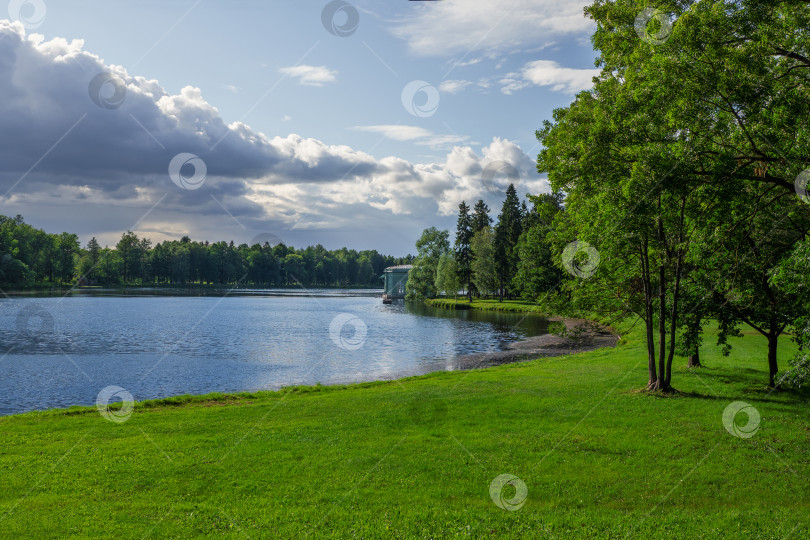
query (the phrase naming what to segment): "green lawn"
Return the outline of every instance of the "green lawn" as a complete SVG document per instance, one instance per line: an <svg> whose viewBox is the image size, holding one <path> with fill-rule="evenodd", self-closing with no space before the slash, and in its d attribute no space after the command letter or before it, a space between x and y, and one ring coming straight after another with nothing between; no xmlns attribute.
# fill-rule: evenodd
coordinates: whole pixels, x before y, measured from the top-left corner
<svg viewBox="0 0 810 540"><path fill-rule="evenodd" d="M424 302L430 306L452 309L472 309L492 311L513 312L521 312L542 313L542 311L536 303L519 300L507 300L499 301L496 299L474 299L469 303L466 298L459 297L458 299L441 297L443 298L429 299Z"/></svg>
<svg viewBox="0 0 810 540"><path fill-rule="evenodd" d="M636 330L620 348L467 372L446 372L401 381L348 387L298 389L272 394L140 404L128 421L118 424L106 420L93 409L38 413L0 418L0 537L190 538L194 536L264 538L339 536L421 538L467 537L520 538L808 538L810 534L810 414L806 395L767 392L764 339L751 335L736 341L732 358L722 358L710 344L701 353L707 368L690 373L679 358L673 384L685 394L666 398L637 392L647 379L644 352ZM761 414L760 430L748 439L734 437L723 428L722 411L736 399L751 403ZM488 495L491 481L504 472L518 476L529 489L525 505L517 511L501 510ZM781 354L784 363L792 346L785 338Z"/></svg>

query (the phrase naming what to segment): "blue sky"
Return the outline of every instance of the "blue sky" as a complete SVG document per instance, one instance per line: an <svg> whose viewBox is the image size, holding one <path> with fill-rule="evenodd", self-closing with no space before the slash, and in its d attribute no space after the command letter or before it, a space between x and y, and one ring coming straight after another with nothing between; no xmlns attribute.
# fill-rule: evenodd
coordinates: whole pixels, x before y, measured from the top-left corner
<svg viewBox="0 0 810 540"><path fill-rule="evenodd" d="M423 228L434 225L452 228L458 203L483 198L498 207L505 176L493 186L481 180L483 169L494 163L518 170L520 195L548 189L532 166L538 150L533 133L556 107L568 105L576 91L589 88L595 55L588 39L594 27L581 13L584 2L455 0L370 2L280 1L74 2L10 2L8 20L0 29L0 95L14 121L0 129L0 139L9 155L0 173L3 214L23 214L28 222L52 232L67 230L111 244L128 228L159 241L187 234L197 239L246 241L267 231L297 246L320 243L328 247L372 248L398 255L413 251L413 242ZM208 165L201 188L190 190L170 180L167 168L173 155L189 152ZM88 84L95 74L111 72L126 90L123 104L105 110L86 97ZM357 25L341 37L327 31L322 14L330 8L337 31L356 13Z"/></svg>

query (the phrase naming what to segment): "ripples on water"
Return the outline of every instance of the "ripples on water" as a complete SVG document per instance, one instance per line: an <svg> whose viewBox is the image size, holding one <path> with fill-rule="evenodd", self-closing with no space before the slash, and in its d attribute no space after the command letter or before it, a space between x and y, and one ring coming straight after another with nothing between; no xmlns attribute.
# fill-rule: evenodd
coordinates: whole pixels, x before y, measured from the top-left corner
<svg viewBox="0 0 810 540"><path fill-rule="evenodd" d="M272 389L295 384L330 384L392 378L446 369L448 359L467 354L500 350L510 342L546 332L545 321L536 316L488 312L443 310L408 304L382 305L377 291L337 290L238 290L226 296L216 290L204 296L178 295L178 291L139 289L123 291L97 291L62 297L23 297L0 300L0 373L0 414L74 405L92 405L100 389L111 384L126 388L138 400L188 393L228 392Z"/></svg>

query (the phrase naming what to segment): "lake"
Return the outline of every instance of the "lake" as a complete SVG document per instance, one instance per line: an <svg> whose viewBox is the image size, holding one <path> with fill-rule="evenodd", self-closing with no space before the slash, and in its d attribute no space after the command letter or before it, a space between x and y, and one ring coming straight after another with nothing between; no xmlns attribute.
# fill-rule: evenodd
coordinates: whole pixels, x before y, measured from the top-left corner
<svg viewBox="0 0 810 540"><path fill-rule="evenodd" d="M539 316L433 309L420 304L382 304L377 291L337 290L239 290L226 295L215 291L199 296L163 289L77 291L65 297L23 295L0 299L0 415L75 405L93 405L101 389L113 385L126 389L137 401L183 394L269 390L291 385L333 384L395 378L453 368L452 359L463 355L502 350L508 343L547 332L546 321Z"/></svg>

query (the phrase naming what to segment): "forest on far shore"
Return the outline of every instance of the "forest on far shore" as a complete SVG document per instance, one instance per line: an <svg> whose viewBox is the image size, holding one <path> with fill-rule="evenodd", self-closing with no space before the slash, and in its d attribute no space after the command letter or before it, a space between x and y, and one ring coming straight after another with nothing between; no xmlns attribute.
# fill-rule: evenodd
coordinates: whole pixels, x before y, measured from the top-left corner
<svg viewBox="0 0 810 540"><path fill-rule="evenodd" d="M176 241L166 241L153 245L150 239L140 237L131 231L125 232L114 247L102 247L93 237L83 249L75 233L49 234L24 222L22 215L12 218L0 215L0 286L22 288L39 285L72 285L78 283L88 285L184 285L195 284L327 287L381 287L381 275L385 267L410 263L411 256L400 258L381 255L375 250L358 251L345 248L330 251L319 245L298 249L285 245L272 235L259 235L251 245L220 241L214 243L195 241L186 236Z"/></svg>

